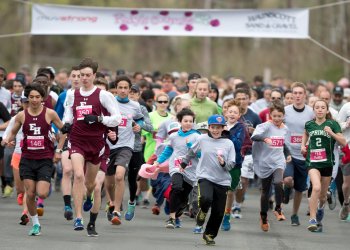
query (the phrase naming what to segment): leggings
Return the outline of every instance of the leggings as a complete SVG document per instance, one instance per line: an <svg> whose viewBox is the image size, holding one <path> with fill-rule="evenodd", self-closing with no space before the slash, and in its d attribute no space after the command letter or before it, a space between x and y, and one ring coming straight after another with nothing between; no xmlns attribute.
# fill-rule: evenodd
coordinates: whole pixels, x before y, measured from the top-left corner
<svg viewBox="0 0 350 250"><path fill-rule="evenodd" d="M262 187L261 198L260 202L261 206L261 215L266 215L267 217L267 213L269 208L269 196L270 190L272 186L271 185L273 182L275 189L275 194L276 208L280 208L282 202L283 194L282 181L283 183L283 169L276 169L269 177L261 179Z"/></svg>
<svg viewBox="0 0 350 250"><path fill-rule="evenodd" d="M172 175L171 180L172 186L170 194L170 213L176 213L176 217L182 216L181 215L183 211L186 207L188 203L188 199L189 195L192 190L192 185L191 185L185 181L183 175L179 173L176 173Z"/></svg>
<svg viewBox="0 0 350 250"><path fill-rule="evenodd" d="M128 174L129 191L130 195L130 201L132 202L134 201L136 197L137 185L137 178L138 172L141 166L144 162L143 156L142 152L133 152L129 163Z"/></svg>

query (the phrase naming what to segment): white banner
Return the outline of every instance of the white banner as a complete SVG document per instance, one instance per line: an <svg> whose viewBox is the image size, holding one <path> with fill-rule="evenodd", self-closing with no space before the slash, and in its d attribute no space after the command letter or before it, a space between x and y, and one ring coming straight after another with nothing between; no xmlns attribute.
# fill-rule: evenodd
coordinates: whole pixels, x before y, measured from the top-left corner
<svg viewBox="0 0 350 250"><path fill-rule="evenodd" d="M109 8L90 7L59 5L45 5L33 4L32 9L32 24L31 33L35 35L131 35L154 36L201 36L224 37L289 38L296 38L301 39L309 37L308 31L309 23L309 9L289 9L257 10L249 9L229 10L195 9L197 10L185 9L131 9Z"/></svg>

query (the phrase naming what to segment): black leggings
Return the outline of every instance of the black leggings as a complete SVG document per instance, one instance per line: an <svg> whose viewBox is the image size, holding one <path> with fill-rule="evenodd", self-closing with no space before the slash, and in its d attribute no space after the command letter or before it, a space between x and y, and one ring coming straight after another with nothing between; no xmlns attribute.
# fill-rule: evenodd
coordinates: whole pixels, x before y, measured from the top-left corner
<svg viewBox="0 0 350 250"><path fill-rule="evenodd" d="M179 173L176 173L172 175L172 181L171 179L172 186L170 194L170 213L176 213L176 217L179 217L182 213L182 212L186 207L188 203L188 199L189 195L193 188L190 184L185 181L183 175Z"/></svg>
<svg viewBox="0 0 350 250"><path fill-rule="evenodd" d="M144 162L142 152L133 152L129 163L128 172L128 181L129 185L130 201L133 203L136 197L137 185L137 181L136 181L139 169Z"/></svg>
<svg viewBox="0 0 350 250"><path fill-rule="evenodd" d="M206 234L210 234L214 239L217 235L224 215L227 193L229 187L222 186L209 181L205 179L199 179L198 182L198 191L199 207L204 213L208 213L210 206L211 208L211 213L204 232Z"/></svg>
<svg viewBox="0 0 350 250"><path fill-rule="evenodd" d="M261 215L263 215L267 216L267 214L269 207L269 196L270 190L272 186L271 185L273 182L275 189L275 196L276 208L280 208L282 202L283 194L283 189L282 185L283 179L283 169L276 169L270 176L266 178L262 178L261 181L262 186L261 199L260 203L261 205Z"/></svg>

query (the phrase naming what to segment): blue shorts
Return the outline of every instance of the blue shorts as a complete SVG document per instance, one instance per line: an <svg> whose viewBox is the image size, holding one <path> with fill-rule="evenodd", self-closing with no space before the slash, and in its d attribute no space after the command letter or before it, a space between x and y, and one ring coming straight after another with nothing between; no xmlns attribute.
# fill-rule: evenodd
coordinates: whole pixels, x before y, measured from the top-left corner
<svg viewBox="0 0 350 250"><path fill-rule="evenodd" d="M293 158L292 158L291 162L287 163L286 169L285 169L283 178L290 177L294 178L294 189L299 192L304 192L307 188L307 180L308 172L306 167L306 163L304 160L300 160Z"/></svg>

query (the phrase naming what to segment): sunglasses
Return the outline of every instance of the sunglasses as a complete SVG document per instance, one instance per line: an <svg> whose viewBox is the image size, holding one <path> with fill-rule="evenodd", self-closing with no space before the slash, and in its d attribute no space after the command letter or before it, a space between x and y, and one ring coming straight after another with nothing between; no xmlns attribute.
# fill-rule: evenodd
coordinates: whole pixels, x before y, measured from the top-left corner
<svg viewBox="0 0 350 250"><path fill-rule="evenodd" d="M169 102L167 101L156 101L160 104L167 104Z"/></svg>
<svg viewBox="0 0 350 250"><path fill-rule="evenodd" d="M272 97L271 100L282 100L282 98L280 97Z"/></svg>

